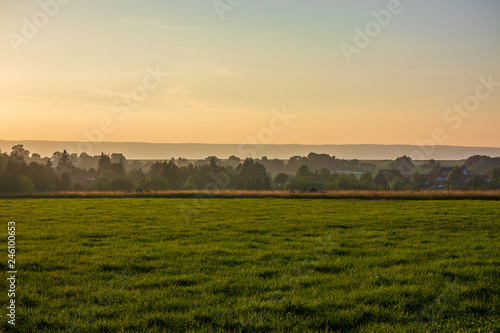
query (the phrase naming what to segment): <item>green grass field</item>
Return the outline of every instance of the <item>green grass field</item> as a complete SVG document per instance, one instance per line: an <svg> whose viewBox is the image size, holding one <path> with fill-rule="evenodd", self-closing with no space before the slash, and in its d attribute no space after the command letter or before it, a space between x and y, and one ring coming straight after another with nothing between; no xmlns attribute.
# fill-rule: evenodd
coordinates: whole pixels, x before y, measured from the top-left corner
<svg viewBox="0 0 500 333"><path fill-rule="evenodd" d="M500 201L462 200L456 201L281 199L258 199L89 198L85 199L0 199L0 215L3 258L0 265L4 277L0 285L2 295L0 326L2 331L37 332L405 332L500 332ZM7 322L7 221L16 221L17 317L15 331Z"/></svg>

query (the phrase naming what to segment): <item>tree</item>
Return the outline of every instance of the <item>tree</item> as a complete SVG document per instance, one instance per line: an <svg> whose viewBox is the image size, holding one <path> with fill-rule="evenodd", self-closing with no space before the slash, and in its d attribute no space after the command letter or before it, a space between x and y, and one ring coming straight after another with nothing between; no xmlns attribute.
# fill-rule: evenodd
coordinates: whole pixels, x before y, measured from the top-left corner
<svg viewBox="0 0 500 333"><path fill-rule="evenodd" d="M106 182L117 176L113 171L109 170L102 172L98 179L99 180Z"/></svg>
<svg viewBox="0 0 500 333"><path fill-rule="evenodd" d="M335 159L335 157L331 157L330 155L326 154L319 154L311 152L307 157L307 160L305 164L312 170L314 171L316 170L320 170L324 168L328 168L332 164Z"/></svg>
<svg viewBox="0 0 500 333"><path fill-rule="evenodd" d="M476 175L475 175L467 181L467 185L471 186L474 190L484 188L488 185L488 182L484 179Z"/></svg>
<svg viewBox="0 0 500 333"><path fill-rule="evenodd" d="M354 189L358 187L359 183L357 179L354 175L355 174L342 174L337 178L336 182L337 184L337 189L342 190L349 190Z"/></svg>
<svg viewBox="0 0 500 333"><path fill-rule="evenodd" d="M289 178L288 174L284 173L280 173L276 175L274 179L274 183L281 185L283 185L287 183L289 179Z"/></svg>
<svg viewBox="0 0 500 333"><path fill-rule="evenodd" d="M300 181L305 183L308 182L312 182L314 174L310 171L308 166L307 165L303 165L301 166L300 166L296 173L294 178L296 181Z"/></svg>
<svg viewBox="0 0 500 333"><path fill-rule="evenodd" d="M23 149L21 144L13 147L13 150L10 156L2 154L2 163L0 163L0 167L4 170L2 173L2 177L0 180L0 185L3 191L7 192L12 193L18 192L20 188L20 184L24 181L20 178L22 175L26 175L28 167L25 158L26 154L22 153Z"/></svg>
<svg viewBox="0 0 500 333"><path fill-rule="evenodd" d="M112 163L126 162L126 159L123 154L119 153L112 153L110 158Z"/></svg>
<svg viewBox="0 0 500 333"><path fill-rule="evenodd" d="M232 155L228 158L227 163L227 165L233 167L233 168L237 168L240 164L241 160L240 158L233 155Z"/></svg>
<svg viewBox="0 0 500 333"><path fill-rule="evenodd" d="M16 182L17 192L22 193L30 193L35 191L35 188L33 183L30 179L30 178L25 175L21 175L16 178Z"/></svg>
<svg viewBox="0 0 500 333"><path fill-rule="evenodd" d="M208 156L209 162L209 166L212 171L217 171L218 169L218 158L214 156L210 156L209 158Z"/></svg>
<svg viewBox="0 0 500 333"><path fill-rule="evenodd" d="M301 165L306 165L307 163L307 158L299 156L292 156L288 161L286 165L286 171L290 173L294 173L298 170Z"/></svg>
<svg viewBox="0 0 500 333"><path fill-rule="evenodd" d="M137 182L147 178L147 175L143 172L141 168L134 168L129 172L129 176L130 176L133 183L137 183Z"/></svg>
<svg viewBox="0 0 500 333"><path fill-rule="evenodd" d="M476 155L471 157L470 157L465 161L464 165L470 173L475 174L486 174L489 170L494 169L500 167L500 157L494 157L494 158L487 156L482 156Z"/></svg>
<svg viewBox="0 0 500 333"><path fill-rule="evenodd" d="M441 168L441 164L438 160L436 163L435 161L433 168L432 166L432 171L439 171Z"/></svg>
<svg viewBox="0 0 500 333"><path fill-rule="evenodd" d="M372 188L374 179L371 173L369 172L365 172L361 175L360 180L360 184L363 189L370 189Z"/></svg>
<svg viewBox="0 0 500 333"><path fill-rule="evenodd" d="M389 164L389 169L392 169L397 170L402 174L410 175L413 174L415 166L414 165L411 158L405 155L399 157L394 161Z"/></svg>
<svg viewBox="0 0 500 333"><path fill-rule="evenodd" d="M463 174L460 168L461 167L455 166L450 172L447 177L447 179L450 183L454 183L458 182L458 181Z"/></svg>
<svg viewBox="0 0 500 333"><path fill-rule="evenodd" d="M163 163L161 169L161 177L166 179L171 189L180 189L184 180L180 179L179 172L179 167L176 165L174 160L170 160L168 163ZM213 170L212 167L213 166L209 166L213 172L216 172L218 167L217 168L216 163L214 163L215 165Z"/></svg>
<svg viewBox="0 0 500 333"><path fill-rule="evenodd" d="M31 162L28 166L27 175L30 178L34 185L34 188L38 191L47 191L51 190L51 186L48 175L48 170L41 164L35 162Z"/></svg>
<svg viewBox="0 0 500 333"><path fill-rule="evenodd" d="M194 179L192 175L190 175L187 179L183 188L186 190L192 190L196 188L196 184Z"/></svg>
<svg viewBox="0 0 500 333"><path fill-rule="evenodd" d="M76 153L72 153L69 157L70 163L71 161L72 166L76 166L78 163L78 154Z"/></svg>
<svg viewBox="0 0 500 333"><path fill-rule="evenodd" d="M64 191L68 191L71 190L71 180L69 174L66 172L64 172L61 176L60 190Z"/></svg>
<svg viewBox="0 0 500 333"><path fill-rule="evenodd" d="M332 176L330 172L327 168L322 168L318 174L319 181L322 183L327 183L331 181L332 180Z"/></svg>
<svg viewBox="0 0 500 333"><path fill-rule="evenodd" d="M380 188L384 188L388 185L387 180L384 174L385 173L379 172L374 178L373 182L374 186L375 186L380 189Z"/></svg>
<svg viewBox="0 0 500 333"><path fill-rule="evenodd" d="M92 185L92 188L99 191L111 190L110 185L109 185L111 180L116 177L116 175L113 171L109 170L102 172L100 175Z"/></svg>
<svg viewBox="0 0 500 333"><path fill-rule="evenodd" d="M28 158L30 153L29 151L24 148L24 145L20 144L19 144L12 147L11 157L15 159L24 160Z"/></svg>
<svg viewBox="0 0 500 333"><path fill-rule="evenodd" d="M492 169L490 173L491 175L491 181L495 182L496 183L500 182L500 167L497 168L493 169Z"/></svg>
<svg viewBox="0 0 500 333"><path fill-rule="evenodd" d="M306 165L301 165L298 169L290 183L289 188L295 190L305 189L318 188L322 188L322 184L315 181L315 178L318 178L319 175L315 177L315 174L308 169L310 168Z"/></svg>
<svg viewBox="0 0 500 333"><path fill-rule="evenodd" d="M100 173L111 170L112 168L112 164L109 156L103 153L102 152L98 163L98 172Z"/></svg>
<svg viewBox="0 0 500 333"><path fill-rule="evenodd" d="M491 188L495 189L500 188L500 167L498 168L492 169L490 172L490 184Z"/></svg>
<svg viewBox="0 0 500 333"><path fill-rule="evenodd" d="M59 161L60 157L61 157L62 153L58 151L57 151L53 153L52 157L53 161Z"/></svg>
<svg viewBox="0 0 500 333"><path fill-rule="evenodd" d="M3 153L2 154L0 149L0 181L2 178L4 173L7 166L7 163L8 159L9 159L7 154ZM0 187L1 187L1 183L0 182ZM0 189L1 192L1 188Z"/></svg>
<svg viewBox="0 0 500 333"><path fill-rule="evenodd" d="M65 167L72 168L73 166L72 161L71 163L70 157L66 150L65 149L60 157L58 164L58 167L62 166Z"/></svg>
<svg viewBox="0 0 500 333"><path fill-rule="evenodd" d="M120 162L115 163L111 163L110 170L112 170L116 174L119 176L123 176L125 173L125 169L123 160L118 161Z"/></svg>
<svg viewBox="0 0 500 333"><path fill-rule="evenodd" d="M255 179L255 189L262 189L263 187L263 183L262 178L259 177Z"/></svg>
<svg viewBox="0 0 500 333"><path fill-rule="evenodd" d="M109 180L108 184L109 188L107 189L114 191L123 191L130 190L132 186L132 184L130 178L124 177L116 177Z"/></svg>
<svg viewBox="0 0 500 333"><path fill-rule="evenodd" d="M365 172L370 172L372 174L376 172L376 165L374 163L370 163L364 162L360 164L360 166L361 170Z"/></svg>
<svg viewBox="0 0 500 333"><path fill-rule="evenodd" d="M390 187L391 191L400 191L404 189L404 186L405 184L401 179L395 178L390 182Z"/></svg>
<svg viewBox="0 0 500 333"><path fill-rule="evenodd" d="M239 176L233 178L233 182L236 181L239 188L250 190L266 190L271 188L266 169L262 163L256 162L251 158L247 158L241 165L237 167L236 171L239 172ZM262 179L258 182L257 180L258 178Z"/></svg>
<svg viewBox="0 0 500 333"><path fill-rule="evenodd" d="M151 179L147 181L145 181L142 185L143 189L151 190L156 191L161 191L165 190L169 188L168 180L164 178L158 178L156 179Z"/></svg>
<svg viewBox="0 0 500 333"><path fill-rule="evenodd" d="M421 175L417 173L414 173L413 178L413 184L414 190L421 190L425 188L427 181L427 179Z"/></svg>
<svg viewBox="0 0 500 333"><path fill-rule="evenodd" d="M374 184L377 188L381 189L385 189L392 184L395 185L394 180L397 180L404 184L404 183L408 182L407 181L403 176L399 170L395 169L391 169L384 172L380 172L375 176L374 180Z"/></svg>

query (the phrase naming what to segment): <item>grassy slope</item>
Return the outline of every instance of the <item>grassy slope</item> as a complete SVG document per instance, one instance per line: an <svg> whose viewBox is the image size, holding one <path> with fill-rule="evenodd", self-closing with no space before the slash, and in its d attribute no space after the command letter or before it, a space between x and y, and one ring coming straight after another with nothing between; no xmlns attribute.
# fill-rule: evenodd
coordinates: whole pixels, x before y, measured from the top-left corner
<svg viewBox="0 0 500 333"><path fill-rule="evenodd" d="M499 331L500 283L499 234L500 202L491 201L378 201L255 199L187 199L124 198L120 199L30 199L0 200L0 216L5 226L1 230L2 239L6 239L6 220L17 221L18 311L20 332L67 332L124 331L128 332L237 331L340 331L344 332L401 331ZM198 213L186 220L180 212L188 205ZM2 313L0 328L9 327ZM5 279L1 279L0 290L8 290ZM7 255L0 267L5 272Z"/></svg>

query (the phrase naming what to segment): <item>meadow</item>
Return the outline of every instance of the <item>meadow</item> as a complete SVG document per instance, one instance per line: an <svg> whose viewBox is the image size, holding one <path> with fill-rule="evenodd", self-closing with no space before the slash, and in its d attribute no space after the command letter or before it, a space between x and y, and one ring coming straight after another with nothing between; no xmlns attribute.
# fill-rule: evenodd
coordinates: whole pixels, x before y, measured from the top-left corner
<svg viewBox="0 0 500 333"><path fill-rule="evenodd" d="M441 332L500 332L500 202L493 200L377 200L304 198L189 198L0 198L0 214L3 259L0 268L7 277L7 221L16 221L17 315L15 329L7 323L6 313L8 284L5 278L0 279L1 300L0 329L5 332Z"/></svg>

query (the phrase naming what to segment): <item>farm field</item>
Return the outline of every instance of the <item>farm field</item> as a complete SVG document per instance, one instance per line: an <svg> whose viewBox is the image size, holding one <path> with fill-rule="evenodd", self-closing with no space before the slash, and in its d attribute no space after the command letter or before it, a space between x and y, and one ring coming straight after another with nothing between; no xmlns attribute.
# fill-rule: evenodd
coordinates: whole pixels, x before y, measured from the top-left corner
<svg viewBox="0 0 500 333"><path fill-rule="evenodd" d="M356 200L261 198L190 199L186 198L124 198L88 198L0 199L0 215L3 258L0 262L3 277L7 275L7 221L16 221L16 266L18 273L16 297L16 331L6 322L7 298L1 297L0 331L38 332L499 332L500 325L500 202L476 200ZM2 295L6 294L8 286L6 278L0 279Z"/></svg>

